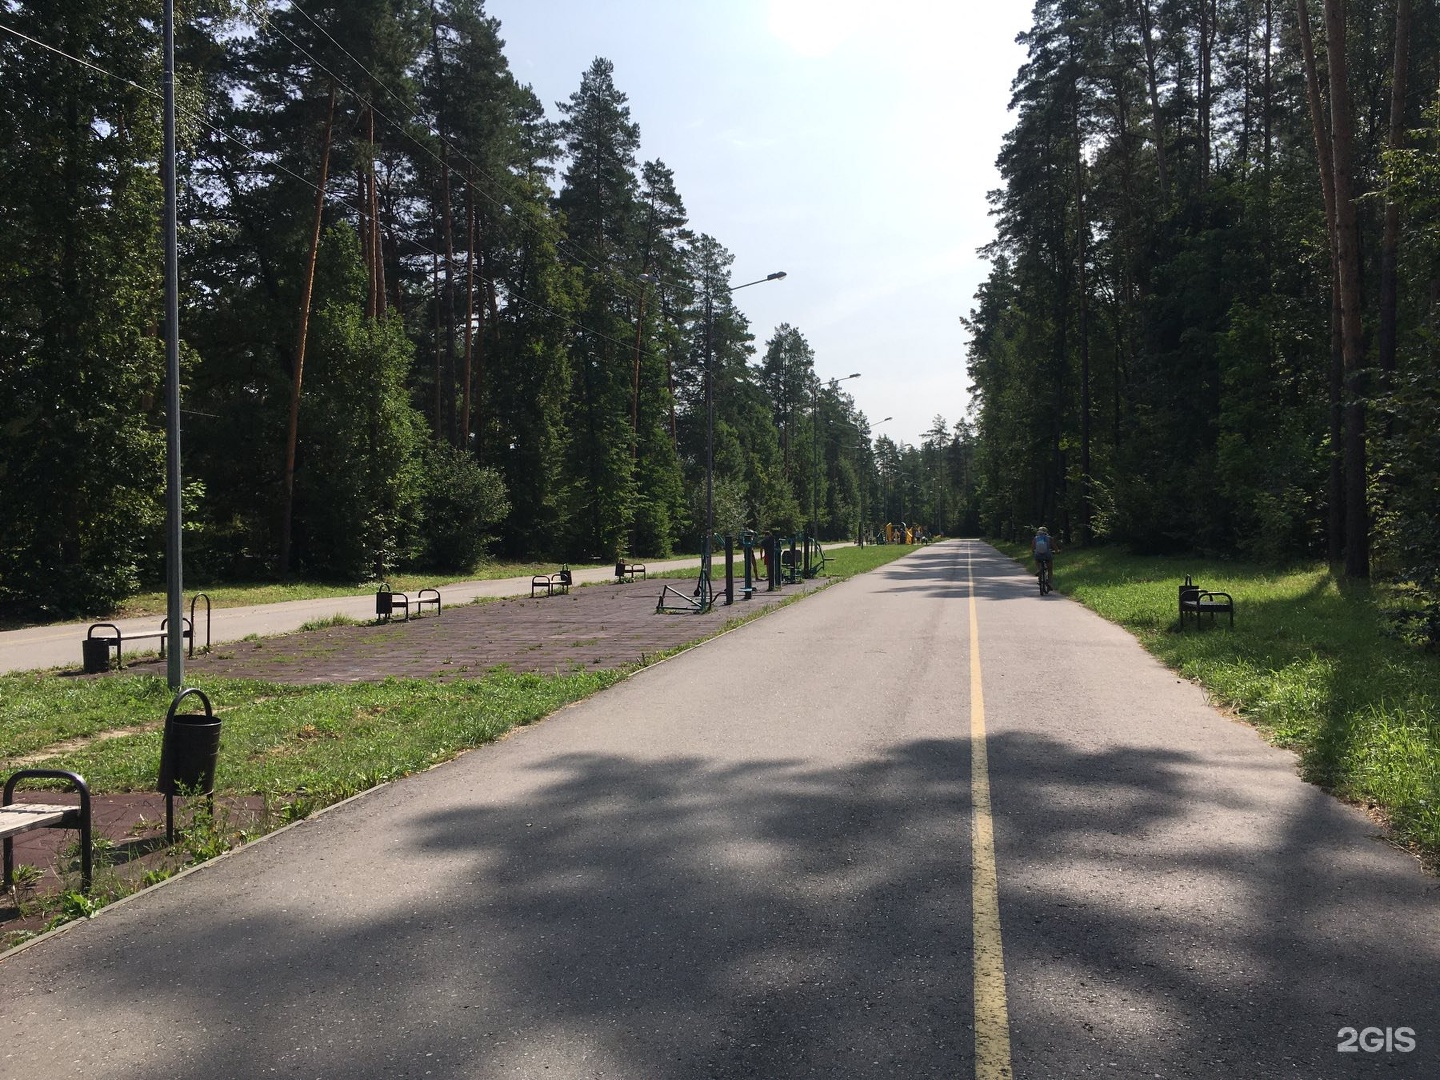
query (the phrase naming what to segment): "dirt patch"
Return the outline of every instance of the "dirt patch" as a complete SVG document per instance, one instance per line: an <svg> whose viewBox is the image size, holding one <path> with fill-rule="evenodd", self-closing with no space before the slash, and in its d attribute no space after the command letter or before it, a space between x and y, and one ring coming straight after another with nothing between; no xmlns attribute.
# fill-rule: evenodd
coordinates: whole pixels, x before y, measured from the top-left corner
<svg viewBox="0 0 1440 1080"><path fill-rule="evenodd" d="M158 730L164 727L164 719L154 723L103 732L92 736L79 737L49 746L35 753L9 760L8 764L11 770L25 768L55 757L85 749L94 744L116 739Z"/></svg>

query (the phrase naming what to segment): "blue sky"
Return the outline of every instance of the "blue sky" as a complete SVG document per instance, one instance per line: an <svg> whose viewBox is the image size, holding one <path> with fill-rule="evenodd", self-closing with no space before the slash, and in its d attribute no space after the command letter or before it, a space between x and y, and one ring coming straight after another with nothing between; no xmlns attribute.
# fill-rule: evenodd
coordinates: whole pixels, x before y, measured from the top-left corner
<svg viewBox="0 0 1440 1080"><path fill-rule="evenodd" d="M487 0L486 11L499 20L512 71L535 90L553 119L595 56L607 57L641 131L641 160L660 159L673 169L693 229L713 235L732 252L737 284L783 269L788 278L736 294L761 349L776 325L787 321L807 336L822 379L862 373L845 386L872 423L893 416L875 432L914 444L939 414L952 424L968 410L962 317L987 270L975 251L994 235L985 194L1000 183L993 164L1009 124L1009 85L1025 56L1013 38L1029 26L1030 4L1024 0L869 0Z"/></svg>

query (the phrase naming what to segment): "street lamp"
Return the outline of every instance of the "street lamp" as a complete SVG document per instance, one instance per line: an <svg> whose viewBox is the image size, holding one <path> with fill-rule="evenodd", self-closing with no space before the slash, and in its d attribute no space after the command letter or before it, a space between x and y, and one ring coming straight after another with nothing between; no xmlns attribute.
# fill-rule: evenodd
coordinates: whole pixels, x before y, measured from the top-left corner
<svg viewBox="0 0 1440 1080"><path fill-rule="evenodd" d="M709 610L712 599L711 580L712 548L714 529L713 487L714 413L713 297L708 281L705 296L706 353L705 372L705 386L707 421L706 484L706 524L702 552L702 559L696 594L699 598L701 611ZM785 278L787 272L777 271L769 274L763 278L726 288L725 293L730 294L749 286Z"/></svg>
<svg viewBox="0 0 1440 1080"><path fill-rule="evenodd" d="M858 535L858 547L865 547L866 523L865 502L867 489L869 484L868 470L860 485L860 521ZM868 454L873 454L873 443L868 441L859 448L865 449ZM888 416L875 423L874 429L893 419L893 416Z"/></svg>
<svg viewBox="0 0 1440 1080"><path fill-rule="evenodd" d="M818 443L819 427L818 401L820 382L817 377L812 386L812 437L813 459L812 484L812 513L811 532L812 538L818 541L818 497L819 451ZM861 377L861 373L853 373L847 376L829 380L832 390L838 387L839 382L852 380Z"/></svg>
<svg viewBox="0 0 1440 1080"><path fill-rule="evenodd" d="M162 177L164 203L163 226L164 266L167 429L166 542L167 682L173 692L182 688L184 677L182 604L183 600L182 545L181 455L178 272L178 220L176 176L175 59L174 0L165 0L162 13L163 54L162 99L163 124Z"/></svg>

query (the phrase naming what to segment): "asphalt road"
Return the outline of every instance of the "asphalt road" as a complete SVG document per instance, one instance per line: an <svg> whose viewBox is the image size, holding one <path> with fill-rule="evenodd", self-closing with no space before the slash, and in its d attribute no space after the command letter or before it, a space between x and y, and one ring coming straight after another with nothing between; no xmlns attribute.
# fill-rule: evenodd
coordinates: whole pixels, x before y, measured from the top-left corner
<svg viewBox="0 0 1440 1080"><path fill-rule="evenodd" d="M1440 1077L1440 890L1363 817L1297 780L1293 759L1208 707L1199 691L1153 662L1130 638L1057 594L1041 599L1026 573L982 543L937 544L742 627L488 748L347 803L0 960L0 1075L7 1077L643 1078L984 1077L1016 1077ZM983 917L990 868L998 875L998 924Z"/></svg>

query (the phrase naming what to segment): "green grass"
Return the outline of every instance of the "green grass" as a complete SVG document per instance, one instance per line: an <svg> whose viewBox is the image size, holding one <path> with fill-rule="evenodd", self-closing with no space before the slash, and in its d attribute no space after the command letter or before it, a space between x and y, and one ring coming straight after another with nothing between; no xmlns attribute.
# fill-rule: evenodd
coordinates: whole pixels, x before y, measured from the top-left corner
<svg viewBox="0 0 1440 1080"><path fill-rule="evenodd" d="M1432 867L1440 861L1440 658L1391 636L1385 611L1396 601L1384 587L1345 584L1320 565L1283 570L1193 558L1142 558L1100 548L1063 552L1057 559L1057 589L1136 634L1144 646L1173 668L1203 685L1216 703L1234 710L1273 742L1299 752L1302 776L1343 798L1373 808L1389 821L1397 839L1423 854ZM1177 587L1188 573L1203 587L1232 593L1236 602L1235 628L1231 632L1222 616L1216 628L1177 630ZM999 545L1011 555L1023 556L1018 546Z"/></svg>
<svg viewBox="0 0 1440 1080"><path fill-rule="evenodd" d="M287 583L271 582L234 583L210 585L187 582L183 608L188 617L190 600L202 592L208 597L213 609L261 605L288 601L374 595L377 583L296 581ZM414 594L422 588L437 588L462 582L526 577L554 572L558 564L554 562L496 563L483 564L470 573L442 575L418 574L397 574L387 580L394 590ZM153 617L164 618L167 599L164 590L149 590L127 599L115 611L103 614L108 618ZM653 574L649 577L693 577L696 571L692 568ZM914 548L883 545L866 551L891 551L891 559ZM15 629L34 624L21 621L7 621L2 628ZM612 565L608 563L572 564L574 570ZM699 558L698 554L677 554L665 558ZM723 571L723 556L717 553L714 564ZM847 549L837 549L837 553L827 553L832 560Z"/></svg>
<svg viewBox="0 0 1440 1080"><path fill-rule="evenodd" d="M336 613L329 616L303 623L299 628L299 632L306 632L316 630L339 627L359 625L359 620L340 613Z"/></svg>
<svg viewBox="0 0 1440 1080"><path fill-rule="evenodd" d="M614 683L623 672L588 671L556 676L519 675L500 670L479 678L442 684L426 680L388 680L382 683L301 687L242 680L198 679L195 684L211 699L224 724L217 793L285 799L300 795L312 806L324 805L384 781L429 767ZM36 764L63 767L82 773L97 794L154 790L163 721L171 696L163 677L120 676L97 680L70 680L44 676L0 675L0 767L11 769L16 757L33 755L62 741L108 732L117 736L73 748ZM186 711L200 707L192 698Z"/></svg>
<svg viewBox="0 0 1440 1080"><path fill-rule="evenodd" d="M166 852L164 864L137 877L111 865L97 837L95 886L88 898L72 891L42 896L23 886L15 895L23 915L43 915L49 927L78 918L178 870L368 788L433 766L615 683L626 672L577 670L569 674L544 676L497 670L481 678L444 683L422 680L301 687L242 680L196 679L222 719L221 749L216 778L217 817L210 819L203 800L191 800L175 848ZM164 717L172 696L163 677L119 676L95 680L68 679L57 675L0 675L0 768L8 775L25 757L31 766L64 768L84 775L94 794L155 791ZM265 809L259 821L233 827L224 800L258 796ZM62 857L57 867L68 890L78 874L78 859ZM22 943L31 933L15 932L0 938L0 949ZM202 703L191 697L184 711L200 711Z"/></svg>
<svg viewBox="0 0 1440 1080"><path fill-rule="evenodd" d="M825 574L833 580L843 580L873 570L919 549L916 545L888 545L868 545L864 548L846 547L825 550L826 561Z"/></svg>

